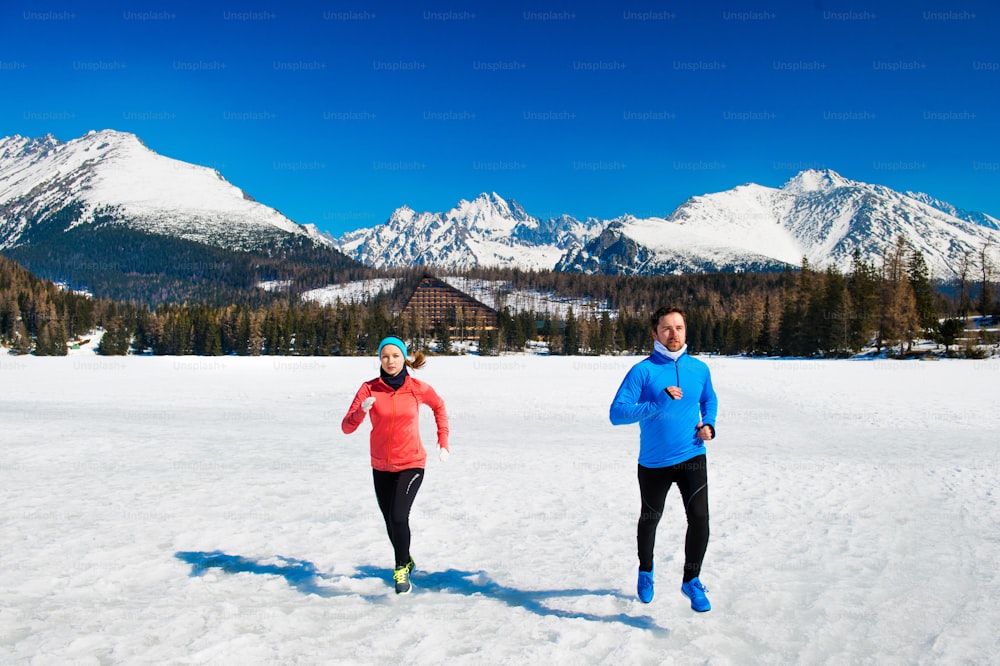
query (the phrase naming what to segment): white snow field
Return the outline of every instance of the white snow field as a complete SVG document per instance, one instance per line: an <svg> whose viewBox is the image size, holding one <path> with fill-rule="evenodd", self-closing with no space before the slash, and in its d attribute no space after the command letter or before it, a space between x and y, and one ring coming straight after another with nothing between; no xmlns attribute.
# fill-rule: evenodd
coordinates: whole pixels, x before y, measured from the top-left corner
<svg viewBox="0 0 1000 666"><path fill-rule="evenodd" d="M720 402L717 439L708 444L712 535L702 576L714 609L697 615L680 592L684 517L676 488L658 532L656 596L648 606L635 599L638 426L611 427L607 414L611 398L635 357L432 357L417 375L430 382L448 403L453 455L445 464L432 455L413 513L414 593L397 597L391 585L392 554L372 489L366 426L347 437L339 424L358 385L377 374L377 359L75 357L0 358L0 664L690 664L1000 664L1000 557L998 361L817 361L708 358ZM426 444L433 446L433 418L427 409L422 424Z"/></svg>

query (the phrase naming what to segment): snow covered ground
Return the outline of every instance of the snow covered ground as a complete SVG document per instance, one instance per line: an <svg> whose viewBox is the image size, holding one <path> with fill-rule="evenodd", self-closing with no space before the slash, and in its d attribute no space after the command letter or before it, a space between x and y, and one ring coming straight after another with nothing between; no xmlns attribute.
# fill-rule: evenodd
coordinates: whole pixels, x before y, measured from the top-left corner
<svg viewBox="0 0 1000 666"><path fill-rule="evenodd" d="M358 385L376 374L376 359L93 357L79 354L66 358L0 357L0 664L134 663L564 664L1000 663L998 555L1000 551L998 361L808 361L708 358L720 399L718 438L709 444L712 535L703 575L714 609L696 615L679 592L684 519L674 490L658 534L656 598L647 606L634 598L637 426L613 428L606 419L610 398L635 358L475 357L431 358L420 374L448 401L454 454L446 464L432 457L412 516L415 592L398 598L391 587L391 553L372 491L365 426L351 437L340 433L339 422ZM433 418L424 418L425 441L432 442Z"/></svg>

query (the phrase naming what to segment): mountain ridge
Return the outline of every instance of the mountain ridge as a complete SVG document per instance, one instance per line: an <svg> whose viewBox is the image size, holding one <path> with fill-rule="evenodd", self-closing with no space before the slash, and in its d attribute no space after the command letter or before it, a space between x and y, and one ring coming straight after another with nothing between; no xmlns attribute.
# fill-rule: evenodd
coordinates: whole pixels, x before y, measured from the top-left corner
<svg viewBox="0 0 1000 666"><path fill-rule="evenodd" d="M371 271L343 256L314 226L297 224L224 179L218 171L158 155L133 134L104 129L64 143L49 135L34 139L17 136L0 138L0 250L36 275L105 297L153 304L194 300L207 303L258 301L267 297L258 287L260 281L301 279L306 287L348 275L360 275Z"/></svg>
<svg viewBox="0 0 1000 666"><path fill-rule="evenodd" d="M496 193L482 194L443 213L418 213L407 207L397 209L385 224L346 233L336 241L344 253L366 264L380 268L431 265L446 269L516 265L521 268L574 272L649 275L713 271L778 270L806 259L816 268L834 267L846 273L857 250L867 262L880 265L883 254L903 235L924 255L934 278L955 278L963 255L976 252L986 245L1000 246L1000 221L986 214L966 212L928 195L898 192L886 186L851 180L830 169L808 169L794 175L778 189L748 182L725 191L690 197L666 217L639 218L628 214L606 221L589 218L585 223L568 216L541 221L520 211L502 224L492 217L493 227L482 232L483 207L496 213L505 209ZM495 228L508 234L497 246Z"/></svg>
<svg viewBox="0 0 1000 666"><path fill-rule="evenodd" d="M398 207L384 224L343 234L337 241L338 248L346 255L367 265L380 268L418 266L422 265L452 268L511 265L526 269L550 269L567 250L584 242L598 231L598 221L580 222L568 216L546 220L541 220L530 215L514 200L507 200L494 193L483 193L471 200L461 199L454 207L442 213L418 212L407 206Z"/></svg>
<svg viewBox="0 0 1000 666"><path fill-rule="evenodd" d="M806 259L815 267L848 268L855 252L875 265L901 235L924 254L933 278L954 278L964 259L988 246L1000 247L1000 220L985 213L967 211L932 196L852 180L830 169L805 169L775 188L748 182L724 191L692 196L666 216L641 218L626 214L610 220L563 215L542 219L529 214L517 201L486 191L443 212L419 212L403 204L382 224L350 231L335 239L312 226L296 223L226 180L217 170L162 156L149 149L135 134L101 129L63 143L53 136L0 138L0 250L56 238L51 234L88 226L98 231L119 224L142 233L162 235L232 250L266 252L283 244L323 247L375 269L427 266L442 270L494 267L635 275L651 275L711 271L778 270Z"/></svg>
<svg viewBox="0 0 1000 666"><path fill-rule="evenodd" d="M252 250L296 236L307 237L317 244L331 245L315 228L295 223L276 210L255 201L251 195L227 181L217 170L166 157L149 149L137 135L113 130L100 130L63 143L50 135L33 140L17 135L0 139L0 249L17 245L29 227L45 218L45 214L78 203L80 214L67 228L92 223L99 217L103 223L113 222L151 233L159 233L231 249Z"/></svg>

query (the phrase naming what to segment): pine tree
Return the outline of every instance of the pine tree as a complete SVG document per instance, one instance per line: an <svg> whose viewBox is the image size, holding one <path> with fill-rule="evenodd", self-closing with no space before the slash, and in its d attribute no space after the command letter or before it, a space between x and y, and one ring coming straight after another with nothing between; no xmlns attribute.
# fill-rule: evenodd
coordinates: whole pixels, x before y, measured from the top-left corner
<svg viewBox="0 0 1000 666"><path fill-rule="evenodd" d="M35 356L53 356L53 345L50 337L48 324L42 324L39 328L36 338L36 342L34 352Z"/></svg>
<svg viewBox="0 0 1000 666"><path fill-rule="evenodd" d="M578 355L580 350L580 338L578 324L574 315L572 306L569 306L566 318L564 322L563 335L562 353L566 355Z"/></svg>
<svg viewBox="0 0 1000 666"><path fill-rule="evenodd" d="M15 339L21 317L16 298L12 298L8 292L0 292L0 340L7 341L12 341Z"/></svg>
<svg viewBox="0 0 1000 666"><path fill-rule="evenodd" d="M851 334L851 313L852 307L846 278L836 270L832 268L827 270L825 287L826 335L824 343L824 353L840 356L848 354L859 349L852 345Z"/></svg>
<svg viewBox="0 0 1000 666"><path fill-rule="evenodd" d="M813 275L807 259L803 256L801 269L798 274L794 275L787 271L785 277L785 296L778 329L778 341L780 352L785 355L798 356L807 356L816 349L809 344L807 327Z"/></svg>
<svg viewBox="0 0 1000 666"><path fill-rule="evenodd" d="M511 314L509 306L505 306L498 311L497 320L497 327L498 347L506 351L516 348L517 322Z"/></svg>
<svg viewBox="0 0 1000 666"><path fill-rule="evenodd" d="M532 311L523 311L515 317L515 333L513 349L517 351L523 351L528 341L537 341L539 335L537 315Z"/></svg>
<svg viewBox="0 0 1000 666"><path fill-rule="evenodd" d="M596 354L606 354L612 347L614 343L614 328L609 314L607 310L603 310L601 314L596 343L593 347Z"/></svg>
<svg viewBox="0 0 1000 666"><path fill-rule="evenodd" d="M441 322L438 326L435 332L435 337L438 343L438 353L445 355L449 355L453 353L451 337L448 326L445 322Z"/></svg>
<svg viewBox="0 0 1000 666"><path fill-rule="evenodd" d="M127 325L123 316L119 315L105 325L105 330L97 349L99 355L109 355L119 356L128 354L131 346L132 338L132 334Z"/></svg>
<svg viewBox="0 0 1000 666"><path fill-rule="evenodd" d="M68 353L68 337L64 327L60 321L56 320L46 324L49 340L49 345L48 354L54 356L66 356Z"/></svg>
<svg viewBox="0 0 1000 666"><path fill-rule="evenodd" d="M15 326L15 331L13 337L13 344L11 350L14 354L25 355L31 353L33 345L32 339L23 321L19 321Z"/></svg>
<svg viewBox="0 0 1000 666"><path fill-rule="evenodd" d="M264 318L264 314L259 311L253 311L248 314L248 332L249 348L248 353L252 356L258 356L263 353L264 341L262 330Z"/></svg>
<svg viewBox="0 0 1000 666"><path fill-rule="evenodd" d="M766 295L765 299L760 332L754 342L751 350L754 354L771 355L774 350L771 335L771 331L772 325L770 307L770 297Z"/></svg>
<svg viewBox="0 0 1000 666"><path fill-rule="evenodd" d="M172 350L171 354L180 356L192 354L193 348L193 328L189 308L185 307L181 307L176 309L169 320L170 326L168 334L169 336L169 345Z"/></svg>
<svg viewBox="0 0 1000 666"><path fill-rule="evenodd" d="M542 324L540 334L543 342L547 344L551 354L561 354L563 337L561 334L561 320L557 317L546 314Z"/></svg>
<svg viewBox="0 0 1000 666"><path fill-rule="evenodd" d="M918 326L932 338L938 327L938 319L934 304L933 292L930 282L928 269L922 253L914 247L910 252L908 264L908 279L913 293Z"/></svg>
<svg viewBox="0 0 1000 666"><path fill-rule="evenodd" d="M746 348L744 337L746 337L742 320L732 317L722 322L724 331L723 343L721 347L720 352L725 355L733 355L738 354Z"/></svg>
<svg viewBox="0 0 1000 666"><path fill-rule="evenodd" d="M939 328L938 335L938 339L945 347L945 353L949 355L949 350L950 346L954 345L957 339L964 331L964 324L962 320L955 318L950 318L943 321Z"/></svg>
<svg viewBox="0 0 1000 666"><path fill-rule="evenodd" d="M488 329L484 327L480 331L478 343L478 352L480 356L494 356L498 354L497 347L497 333L496 329Z"/></svg>
<svg viewBox="0 0 1000 666"><path fill-rule="evenodd" d="M859 251L855 250L852 259L852 267L846 282L848 293L849 349L859 350L868 345L875 335L878 328L879 294L879 280L877 272L871 265L863 260Z"/></svg>

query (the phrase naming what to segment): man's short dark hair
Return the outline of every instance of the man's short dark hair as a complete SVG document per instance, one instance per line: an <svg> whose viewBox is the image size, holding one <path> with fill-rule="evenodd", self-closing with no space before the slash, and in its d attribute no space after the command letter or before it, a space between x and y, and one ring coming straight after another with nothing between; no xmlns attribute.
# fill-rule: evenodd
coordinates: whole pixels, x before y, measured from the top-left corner
<svg viewBox="0 0 1000 666"><path fill-rule="evenodd" d="M657 330L660 319L664 316L674 313L680 314L686 325L686 317L684 313L680 308L674 307L660 306L653 314L650 321L652 330L655 332Z"/></svg>

